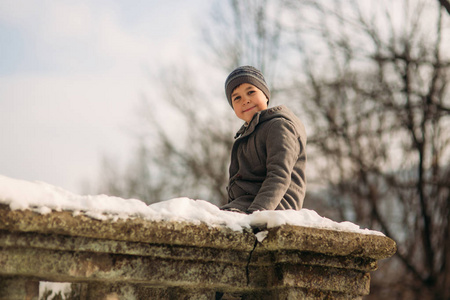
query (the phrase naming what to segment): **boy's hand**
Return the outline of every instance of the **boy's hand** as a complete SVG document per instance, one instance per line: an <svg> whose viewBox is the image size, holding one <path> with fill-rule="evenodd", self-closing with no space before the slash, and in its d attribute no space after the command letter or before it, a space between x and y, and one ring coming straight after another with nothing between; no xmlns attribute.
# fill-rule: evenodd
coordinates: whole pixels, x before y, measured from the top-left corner
<svg viewBox="0 0 450 300"><path fill-rule="evenodd" d="M243 214L247 214L247 213L243 211L236 208L225 208L222 210L227 211L234 212Z"/></svg>

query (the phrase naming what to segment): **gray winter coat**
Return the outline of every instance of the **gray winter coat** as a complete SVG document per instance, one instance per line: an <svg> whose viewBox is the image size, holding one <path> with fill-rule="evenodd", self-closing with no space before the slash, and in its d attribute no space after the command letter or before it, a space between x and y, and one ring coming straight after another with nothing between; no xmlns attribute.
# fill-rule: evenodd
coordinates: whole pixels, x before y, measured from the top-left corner
<svg viewBox="0 0 450 300"><path fill-rule="evenodd" d="M230 176L227 189L228 193L228 204L224 205L221 209L236 209L249 213L260 210L284 210L291 209L298 210L302 208L306 187L305 169L306 161L306 133L302 123L286 106L278 106L258 112L247 126L243 126L238 132L232 150L229 172Z"/></svg>

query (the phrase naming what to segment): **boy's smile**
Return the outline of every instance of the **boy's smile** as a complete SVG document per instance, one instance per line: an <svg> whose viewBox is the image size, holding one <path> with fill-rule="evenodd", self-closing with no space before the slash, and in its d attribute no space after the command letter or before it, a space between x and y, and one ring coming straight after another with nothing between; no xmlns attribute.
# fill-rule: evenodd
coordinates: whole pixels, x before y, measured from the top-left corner
<svg viewBox="0 0 450 300"><path fill-rule="evenodd" d="M251 110L257 106L252 106L254 107L251 107L247 109L246 109L242 112L247 112Z"/></svg>
<svg viewBox="0 0 450 300"><path fill-rule="evenodd" d="M267 109L267 104L268 100L265 94L259 89L255 86L251 84L247 83L243 83L236 88L232 93L231 98L233 108L237 117L243 120L248 123L251 121L256 112L261 111Z"/></svg>

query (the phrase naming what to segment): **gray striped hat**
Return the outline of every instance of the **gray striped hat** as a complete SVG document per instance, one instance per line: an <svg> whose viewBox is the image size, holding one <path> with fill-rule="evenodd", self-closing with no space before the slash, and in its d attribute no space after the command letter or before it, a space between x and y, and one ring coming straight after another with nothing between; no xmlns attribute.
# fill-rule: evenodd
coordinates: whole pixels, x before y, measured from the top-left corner
<svg viewBox="0 0 450 300"><path fill-rule="evenodd" d="M260 89L264 93L269 100L270 98L270 92L263 75L260 71L255 68L251 66L241 66L232 71L225 81L225 92L229 103L233 108L231 100L231 95L235 88L244 83L248 83L253 85Z"/></svg>

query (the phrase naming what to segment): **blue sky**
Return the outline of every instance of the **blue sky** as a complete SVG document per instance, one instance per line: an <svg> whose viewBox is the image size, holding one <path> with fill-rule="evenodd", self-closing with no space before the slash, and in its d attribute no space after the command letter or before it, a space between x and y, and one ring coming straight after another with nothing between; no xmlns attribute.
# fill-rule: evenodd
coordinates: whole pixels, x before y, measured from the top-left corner
<svg viewBox="0 0 450 300"><path fill-rule="evenodd" d="M134 122L136 107L143 94L152 93L152 84L148 73L162 64L179 61L195 54L194 46L200 38L198 28L202 19L209 10L210 1L205 0L127 1L114 1L98 0L82 1L56 0L50 1L0 0L0 174L18 179L43 181L80 193L82 181L96 179L99 174L100 159L104 154L124 161L135 143L127 129Z"/></svg>

